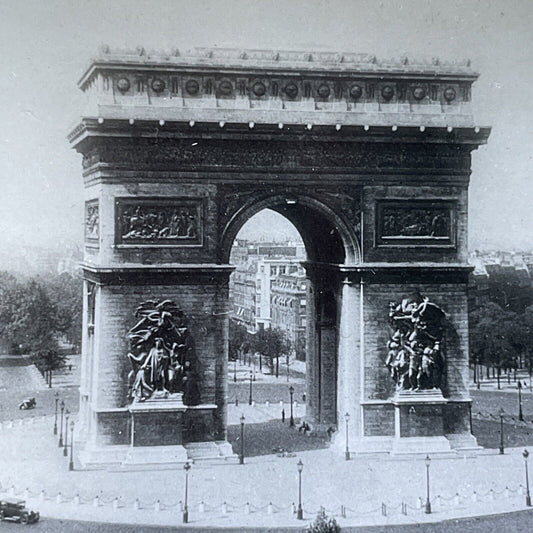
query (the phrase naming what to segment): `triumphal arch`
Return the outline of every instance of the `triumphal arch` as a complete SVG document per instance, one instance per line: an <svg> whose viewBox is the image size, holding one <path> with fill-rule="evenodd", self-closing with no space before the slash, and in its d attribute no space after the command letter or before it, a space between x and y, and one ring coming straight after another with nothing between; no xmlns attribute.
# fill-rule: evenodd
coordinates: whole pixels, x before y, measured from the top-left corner
<svg viewBox="0 0 533 533"><path fill-rule="evenodd" d="M472 117L471 87L477 76L467 63L416 62L406 58L395 62L357 54L197 49L192 52L111 51L104 46L78 83L88 102L81 119L68 138L82 156L85 191L84 319L80 420L77 439L85 445L82 460L86 466L180 461L193 457L228 457L226 437L229 254L234 239L243 223L266 207L283 214L300 232L307 250L308 301L307 418L315 428L339 427L337 445L344 445L345 413L349 413L350 450L394 453L444 451L475 447L469 423L467 289L467 201L472 151L487 141L490 129L477 127Z"/></svg>

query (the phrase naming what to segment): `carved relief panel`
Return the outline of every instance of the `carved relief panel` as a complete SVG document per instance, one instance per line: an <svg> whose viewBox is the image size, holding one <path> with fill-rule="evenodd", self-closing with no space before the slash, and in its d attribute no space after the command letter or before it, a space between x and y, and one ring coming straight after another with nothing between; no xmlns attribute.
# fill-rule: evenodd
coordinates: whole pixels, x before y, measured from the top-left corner
<svg viewBox="0 0 533 533"><path fill-rule="evenodd" d="M419 245L456 246L456 209L455 202L443 200L379 200L376 206L376 245Z"/></svg>
<svg viewBox="0 0 533 533"><path fill-rule="evenodd" d="M203 245L203 203L201 199L188 199L176 198L172 199L160 198L140 198L117 198L115 204L115 243L119 245L185 246L189 245L198 246Z"/></svg>
<svg viewBox="0 0 533 533"><path fill-rule="evenodd" d="M99 204L98 200L90 200L85 203L85 238L87 242L98 246L99 238Z"/></svg>

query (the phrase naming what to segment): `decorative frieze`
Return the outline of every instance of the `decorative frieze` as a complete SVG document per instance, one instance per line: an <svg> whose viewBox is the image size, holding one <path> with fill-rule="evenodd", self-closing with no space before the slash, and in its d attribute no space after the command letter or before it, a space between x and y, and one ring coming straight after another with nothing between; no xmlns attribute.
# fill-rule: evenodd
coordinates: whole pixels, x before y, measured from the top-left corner
<svg viewBox="0 0 533 533"><path fill-rule="evenodd" d="M428 201L424 200L379 200L376 207L376 245L448 245L455 245L455 206L454 202L443 200Z"/></svg>
<svg viewBox="0 0 533 533"><path fill-rule="evenodd" d="M185 199L139 198L117 198L115 212L116 220L115 243L123 245L168 245L172 246L201 245L203 232L203 205L200 199Z"/></svg>
<svg viewBox="0 0 533 533"><path fill-rule="evenodd" d="M318 143L311 142L249 141L232 140L222 141L204 141L193 144L189 141L178 139L168 140L160 139L156 142L148 140L133 144L119 140L108 143L104 142L85 153L82 166L87 169L101 163L111 164L117 168L125 168L154 170L209 169L220 171L235 169L239 171L248 170L273 170L279 172L316 172L325 169L346 170L351 172L368 169L411 169L415 171L441 169L451 170L468 168L470 161L469 147L420 145L415 144L403 145L398 144L378 145L371 143L359 143L356 150L351 144L338 142Z"/></svg>

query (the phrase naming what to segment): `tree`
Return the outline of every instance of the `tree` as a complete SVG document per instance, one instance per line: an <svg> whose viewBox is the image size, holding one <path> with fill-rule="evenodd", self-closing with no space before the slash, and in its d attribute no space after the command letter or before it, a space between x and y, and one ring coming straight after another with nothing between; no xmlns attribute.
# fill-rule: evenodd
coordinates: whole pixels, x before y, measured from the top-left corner
<svg viewBox="0 0 533 533"><path fill-rule="evenodd" d="M35 365L43 374L47 376L48 385L52 388L52 375L53 371L58 370L64 367L66 363L67 356L54 349L42 349L32 354L32 361Z"/></svg>
<svg viewBox="0 0 533 533"><path fill-rule="evenodd" d="M248 348L250 343L250 335L245 326L233 320L230 320L229 325L229 358L231 361L239 359L242 352Z"/></svg>
<svg viewBox="0 0 533 533"><path fill-rule="evenodd" d="M500 382L501 370L515 367L518 353L524 341L518 337L519 321L516 314L505 310L496 304L491 302L478 310L471 316L470 339L470 356L477 365L482 363L497 368L498 388L500 388Z"/></svg>
<svg viewBox="0 0 533 533"><path fill-rule="evenodd" d="M82 328L83 284L82 278L65 272L44 281L47 293L53 304L56 310L56 324L57 332L65 336L68 342L77 347L81 346Z"/></svg>
<svg viewBox="0 0 533 533"><path fill-rule="evenodd" d="M291 348L290 342L284 332L277 328L266 328L258 331L253 337L252 346L252 350L257 353L266 358L268 364L272 372L274 371L274 365L275 363L276 375L277 378L279 375L279 357L289 352Z"/></svg>

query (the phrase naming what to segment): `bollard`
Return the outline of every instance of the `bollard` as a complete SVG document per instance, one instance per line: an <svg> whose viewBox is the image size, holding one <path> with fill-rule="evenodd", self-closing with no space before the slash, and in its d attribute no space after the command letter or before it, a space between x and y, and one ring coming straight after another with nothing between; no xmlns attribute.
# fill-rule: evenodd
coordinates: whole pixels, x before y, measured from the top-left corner
<svg viewBox="0 0 533 533"><path fill-rule="evenodd" d="M492 488L489 490L489 494L488 497L490 501L494 500L494 491Z"/></svg>
<svg viewBox="0 0 533 533"><path fill-rule="evenodd" d="M460 502L460 498L458 493L457 492L455 496L454 497L454 501L453 499L454 506L459 506Z"/></svg>
<svg viewBox="0 0 533 533"><path fill-rule="evenodd" d="M437 495L436 499L435 500L435 504L436 508L441 509L442 507L442 499L440 495Z"/></svg>
<svg viewBox="0 0 533 533"><path fill-rule="evenodd" d="M273 505L271 501L268 505L267 510L267 514L272 515L273 513Z"/></svg>
<svg viewBox="0 0 533 533"><path fill-rule="evenodd" d="M57 504L61 504L62 502L62 496L61 492L58 492L57 497L56 495L56 500L55 500Z"/></svg>
<svg viewBox="0 0 533 533"><path fill-rule="evenodd" d="M237 397L235 400L235 406L238 407L239 403L239 401Z"/></svg>
<svg viewBox="0 0 533 533"><path fill-rule="evenodd" d="M23 493L23 497L26 501L30 496L30 492L28 488L26 488Z"/></svg>
<svg viewBox="0 0 533 533"><path fill-rule="evenodd" d="M15 487L16 486L12 485L9 490L9 495L11 496L15 496Z"/></svg>
<svg viewBox="0 0 533 533"><path fill-rule="evenodd" d="M184 510L183 502L180 500L177 505L177 507L179 512L183 512Z"/></svg>
<svg viewBox="0 0 533 533"><path fill-rule="evenodd" d="M382 503L381 510L383 516L387 516L387 508L385 503Z"/></svg>
<svg viewBox="0 0 533 533"><path fill-rule="evenodd" d="M296 506L294 502L291 505L291 510L292 514L296 514Z"/></svg>
<svg viewBox="0 0 533 533"><path fill-rule="evenodd" d="M221 512L222 510L222 514L226 515L228 511L227 504L226 502L223 502Z"/></svg>
<svg viewBox="0 0 533 533"><path fill-rule="evenodd" d="M255 400L253 400L251 405L253 406L251 407L255 407L256 403L255 404Z"/></svg>
<svg viewBox="0 0 533 533"><path fill-rule="evenodd" d="M113 510L117 510L119 506L119 502L118 498L115 497L113 500L112 505Z"/></svg>
<svg viewBox="0 0 533 533"><path fill-rule="evenodd" d="M504 496L505 498L509 498L510 496L510 492L508 487L506 485L504 492Z"/></svg>
<svg viewBox="0 0 533 533"><path fill-rule="evenodd" d="M140 506L140 504L139 499L135 499L133 505L133 509L135 510L139 510Z"/></svg>
<svg viewBox="0 0 533 533"><path fill-rule="evenodd" d="M99 505L99 497L100 496L96 495L93 500L93 505L94 507L98 507Z"/></svg>
<svg viewBox="0 0 533 533"><path fill-rule="evenodd" d="M269 408L270 406L270 402L267 400L265 403L266 408Z"/></svg>
<svg viewBox="0 0 533 533"><path fill-rule="evenodd" d="M245 505L244 509L244 513L247 515L250 514L250 505L248 501Z"/></svg>
<svg viewBox="0 0 533 533"><path fill-rule="evenodd" d="M421 509L422 507L423 501L422 503L422 498L419 497L417 500L416 507L417 509Z"/></svg>
<svg viewBox="0 0 533 533"><path fill-rule="evenodd" d="M156 500L154 507L154 511L156 512L160 512L161 511L161 507L160 500Z"/></svg>
<svg viewBox="0 0 533 533"><path fill-rule="evenodd" d="M406 516L407 514L407 504L404 502L402 502L402 505L401 510L402 514Z"/></svg>
<svg viewBox="0 0 533 533"><path fill-rule="evenodd" d="M477 502L478 500L478 496L476 491L474 491L472 495L472 500L473 502Z"/></svg>
<svg viewBox="0 0 533 533"><path fill-rule="evenodd" d="M79 494L76 494L74 497L73 501L74 505L80 505L80 498Z"/></svg>
<svg viewBox="0 0 533 533"><path fill-rule="evenodd" d="M42 490L39 495L39 498L40 502L44 502L45 500L45 492L46 491Z"/></svg>
<svg viewBox="0 0 533 533"><path fill-rule="evenodd" d="M202 500L202 502L200 502L199 507L199 513L205 513L205 504Z"/></svg>
<svg viewBox="0 0 533 533"><path fill-rule="evenodd" d="M341 505L341 516L342 518L346 518L346 509L344 505Z"/></svg>

